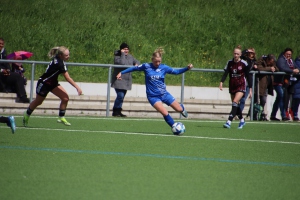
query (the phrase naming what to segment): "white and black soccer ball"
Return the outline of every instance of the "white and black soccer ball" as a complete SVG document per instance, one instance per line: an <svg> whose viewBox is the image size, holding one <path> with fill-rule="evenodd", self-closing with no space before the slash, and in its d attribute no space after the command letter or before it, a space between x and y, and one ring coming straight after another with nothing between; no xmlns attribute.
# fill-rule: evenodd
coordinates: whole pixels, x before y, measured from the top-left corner
<svg viewBox="0 0 300 200"><path fill-rule="evenodd" d="M184 124L180 122L177 122L173 124L172 127L172 131L174 135L183 135L181 134L185 133L185 128Z"/></svg>

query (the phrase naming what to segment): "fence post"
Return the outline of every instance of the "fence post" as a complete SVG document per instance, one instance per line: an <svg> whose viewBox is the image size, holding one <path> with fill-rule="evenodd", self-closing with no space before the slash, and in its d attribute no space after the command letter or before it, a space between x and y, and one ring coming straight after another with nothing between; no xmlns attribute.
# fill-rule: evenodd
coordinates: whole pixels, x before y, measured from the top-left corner
<svg viewBox="0 0 300 200"><path fill-rule="evenodd" d="M180 103L183 104L184 98L184 87L185 77L185 73L182 73L181 88L181 92ZM182 116L180 113L179 115L180 115L179 117L181 120Z"/></svg>
<svg viewBox="0 0 300 200"><path fill-rule="evenodd" d="M31 74L30 89L30 102L32 102L33 96L34 85L34 81L35 67L35 63L32 63Z"/></svg>
<svg viewBox="0 0 300 200"><path fill-rule="evenodd" d="M253 121L253 114L254 102L255 88L255 73L254 71L252 77L253 77L252 81L253 79L252 86L252 94L250 108L250 120Z"/></svg>
<svg viewBox="0 0 300 200"><path fill-rule="evenodd" d="M106 110L106 117L110 116L109 115L110 103L110 90L111 80L111 76L112 66L109 67L108 76L107 91L107 95Z"/></svg>

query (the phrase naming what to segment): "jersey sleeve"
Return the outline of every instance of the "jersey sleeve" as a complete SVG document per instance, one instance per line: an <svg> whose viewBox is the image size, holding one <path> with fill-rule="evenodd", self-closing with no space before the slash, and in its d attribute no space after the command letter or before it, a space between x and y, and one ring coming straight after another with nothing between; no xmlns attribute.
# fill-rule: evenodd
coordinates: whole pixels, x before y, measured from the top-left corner
<svg viewBox="0 0 300 200"><path fill-rule="evenodd" d="M122 71L121 70L121 74L124 74L129 73L135 71L144 71L145 67L145 64L142 64L138 66L134 66L126 69Z"/></svg>
<svg viewBox="0 0 300 200"><path fill-rule="evenodd" d="M165 64L166 72L166 73L171 74L175 74L176 75L181 74L189 70L188 67L181 68L179 69L175 69L170 67L166 65Z"/></svg>
<svg viewBox="0 0 300 200"><path fill-rule="evenodd" d="M223 83L226 79L228 75L229 71L228 68L230 60L229 62L228 60L228 62L224 69L224 73L222 77L220 82L222 82Z"/></svg>

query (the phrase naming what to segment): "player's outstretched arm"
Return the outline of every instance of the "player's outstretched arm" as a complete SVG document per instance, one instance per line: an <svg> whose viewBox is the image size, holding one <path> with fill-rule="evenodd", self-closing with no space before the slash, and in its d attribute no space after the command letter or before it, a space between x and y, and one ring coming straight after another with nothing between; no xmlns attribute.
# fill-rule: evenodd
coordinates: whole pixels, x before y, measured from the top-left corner
<svg viewBox="0 0 300 200"><path fill-rule="evenodd" d="M82 90L81 89L73 80L69 75L68 72L66 72L63 74L67 82L68 81L75 89L76 87L76 89L78 93L78 95L81 95L82 94Z"/></svg>

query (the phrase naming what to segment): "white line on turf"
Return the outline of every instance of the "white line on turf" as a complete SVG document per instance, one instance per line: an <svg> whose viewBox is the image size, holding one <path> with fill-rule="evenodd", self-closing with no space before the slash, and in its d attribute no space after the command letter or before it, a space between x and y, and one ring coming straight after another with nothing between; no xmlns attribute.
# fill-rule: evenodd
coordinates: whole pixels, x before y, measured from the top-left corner
<svg viewBox="0 0 300 200"><path fill-rule="evenodd" d="M75 119L80 119L99 120L107 120L126 121L149 121L147 120L156 121L164 121L163 118L132 118L130 117L126 118L114 117L92 117L86 116L88 117L80 116L82 117L74 116L69 116L66 118ZM268 124L275 125L280 125L284 124L287 125L291 125L300 126L300 123L293 123L290 121L283 122L279 122L263 121L265 122L258 121L260 122L254 121L246 120L247 123L258 123L262 125L270 125ZM226 120L207 120L187 119L176 119L175 117L175 121L190 122L212 123L221 122L225 122ZM40 118L46 118L44 119L50 118L55 119L58 117L48 116L33 116L31 117ZM239 123L239 121L238 120L234 120L233 123ZM22 118L24 116L15 116L15 118L21 117Z"/></svg>
<svg viewBox="0 0 300 200"><path fill-rule="evenodd" d="M179 136L159 134L140 133L136 132L128 132L108 131L101 131L81 130L61 129L37 128L32 128L18 127L18 129L22 129L39 130L51 131L70 132L78 132L97 133L102 133L115 134L134 135L148 136L161 137L172 137L185 138L200 139L215 140L234 141L252 142L269 143L287 144L300 145L300 142L279 141L267 140L258 140L248 139L228 138L219 138L211 137L193 136L189 136L183 135Z"/></svg>

